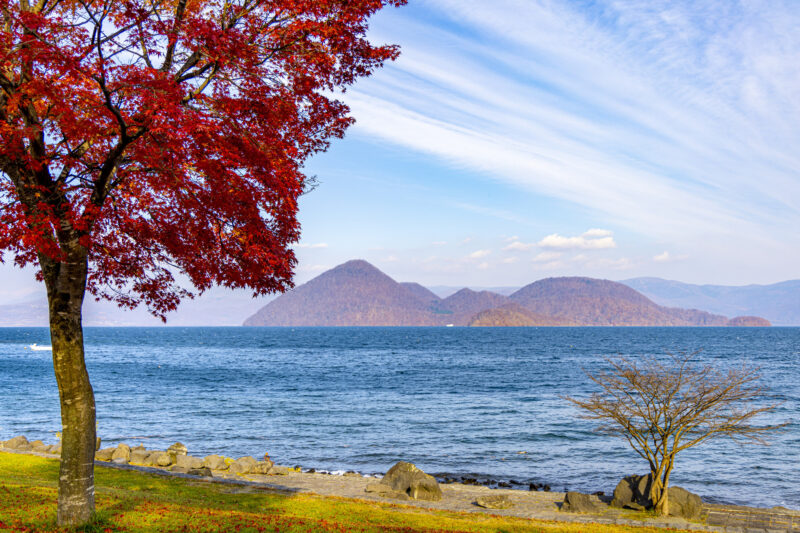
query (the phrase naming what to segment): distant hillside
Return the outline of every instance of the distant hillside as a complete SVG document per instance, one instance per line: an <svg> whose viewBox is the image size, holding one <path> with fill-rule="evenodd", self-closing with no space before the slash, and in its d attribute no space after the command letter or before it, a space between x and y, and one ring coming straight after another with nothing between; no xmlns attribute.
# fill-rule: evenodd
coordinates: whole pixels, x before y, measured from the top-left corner
<svg viewBox="0 0 800 533"><path fill-rule="evenodd" d="M794 280L768 285L727 286L713 285L697 285L655 278L635 278L620 282L642 293L661 305L676 307L690 307L704 309L714 313L730 316L745 315L765 317L775 326L800 326L800 280Z"/></svg>
<svg viewBox="0 0 800 533"><path fill-rule="evenodd" d="M354 260L338 266L270 302L245 321L246 326L440 326L449 324L460 325L581 325L602 326L723 326L729 323L726 317L697 310L662 307L631 288L616 282L587 278L551 278L538 281L520 289L508 297L488 291L460 290L443 299L416 283L398 283L366 261ZM758 317L739 317L730 325L760 325Z"/></svg>
<svg viewBox="0 0 800 533"><path fill-rule="evenodd" d="M428 305L435 306L440 302L441 298L431 291L418 283L412 282L400 282L399 284L416 297L420 301Z"/></svg>
<svg viewBox="0 0 800 533"><path fill-rule="evenodd" d="M475 291L465 288L442 300L439 304L440 311L448 311L453 314L446 322L461 326L469 324L474 315L482 311L509 303L508 297L487 291Z"/></svg>
<svg viewBox="0 0 800 533"><path fill-rule="evenodd" d="M437 325L436 317L430 310L430 305L417 297L420 291L400 284L364 260L353 260L338 266L278 297L245 320L244 326L348 326L352 325L369 326Z"/></svg>
<svg viewBox="0 0 800 533"><path fill-rule="evenodd" d="M543 326L573 326L577 324L568 320L543 315L535 313L515 303L508 303L502 306L482 311L474 316L471 320L468 325L474 327L520 327Z"/></svg>
<svg viewBox="0 0 800 533"><path fill-rule="evenodd" d="M726 317L695 310L675 309L659 306L638 292L623 284L611 281L579 277L563 277L540 280L524 287L510 296L510 300L535 313L573 321L582 325L605 326L726 326L728 321Z"/></svg>

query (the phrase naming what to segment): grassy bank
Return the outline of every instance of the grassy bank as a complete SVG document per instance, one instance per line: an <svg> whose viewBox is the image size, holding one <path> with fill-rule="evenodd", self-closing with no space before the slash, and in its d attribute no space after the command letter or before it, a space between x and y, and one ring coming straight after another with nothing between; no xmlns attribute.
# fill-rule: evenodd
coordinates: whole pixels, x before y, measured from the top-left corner
<svg viewBox="0 0 800 533"><path fill-rule="evenodd" d="M413 507L331 497L280 493L246 487L225 485L101 467L96 469L97 522L86 531L128 531L132 532L169 531L330 532L356 531L373 532L383 531L546 532L630 532L664 531L660 529L586 524L572 524L493 516L481 513L461 513L423 510ZM0 452L0 531L60 531L55 526L58 462L52 459Z"/></svg>

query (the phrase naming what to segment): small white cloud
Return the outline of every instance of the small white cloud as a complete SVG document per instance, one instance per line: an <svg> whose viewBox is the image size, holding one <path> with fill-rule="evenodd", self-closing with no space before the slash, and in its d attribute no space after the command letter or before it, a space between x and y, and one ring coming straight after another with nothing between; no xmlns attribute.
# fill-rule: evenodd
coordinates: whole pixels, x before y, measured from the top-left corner
<svg viewBox="0 0 800 533"><path fill-rule="evenodd" d="M509 242L518 241L519 239L519 237L517 236L512 236L505 239L505 242Z"/></svg>
<svg viewBox="0 0 800 533"><path fill-rule="evenodd" d="M398 257L394 255L389 255L382 260L385 262L394 262L398 261Z"/></svg>
<svg viewBox="0 0 800 533"><path fill-rule="evenodd" d="M491 253L491 250L477 250L469 255L469 258L474 259L478 259L483 258L487 256Z"/></svg>
<svg viewBox="0 0 800 533"><path fill-rule="evenodd" d="M461 241L461 244L466 244L470 242L471 242L472 238L470 237L468 237Z"/></svg>
<svg viewBox="0 0 800 533"><path fill-rule="evenodd" d="M328 248L328 244L326 243L316 243L312 244L308 243L298 243L295 248L308 249L315 249Z"/></svg>
<svg viewBox="0 0 800 533"><path fill-rule="evenodd" d="M489 267L489 263L487 262L483 262L477 266L478 269L483 270L487 270Z"/></svg>
<svg viewBox="0 0 800 533"><path fill-rule="evenodd" d="M664 251L664 252L653 257L653 261L661 263L679 261L689 257L686 255L674 255L668 252L669 251Z"/></svg>
<svg viewBox="0 0 800 533"><path fill-rule="evenodd" d="M590 232L599 230L591 230L580 236L568 237L557 234L552 234L545 237L537 243L542 248L565 249L582 249L586 250L595 249L604 249L615 248L616 244L612 236L587 236Z"/></svg>
<svg viewBox="0 0 800 533"><path fill-rule="evenodd" d="M502 260L503 265L504 264L513 264L519 261L517 257L509 257Z"/></svg>
<svg viewBox="0 0 800 533"><path fill-rule="evenodd" d="M589 257L585 254L580 254L574 255L571 259L572 261L577 262L585 261L589 259Z"/></svg>
<svg viewBox="0 0 800 533"><path fill-rule="evenodd" d="M544 251L536 255L533 260L536 262L542 262L553 261L559 259L563 255L561 252L549 251Z"/></svg>
<svg viewBox="0 0 800 533"><path fill-rule="evenodd" d="M508 245L503 248L504 251L525 251L529 250L536 245L533 243L524 243L520 241L514 241Z"/></svg>
<svg viewBox="0 0 800 533"><path fill-rule="evenodd" d="M596 228L592 228L585 232L582 236L588 238L608 237L614 234L609 230L602 229Z"/></svg>

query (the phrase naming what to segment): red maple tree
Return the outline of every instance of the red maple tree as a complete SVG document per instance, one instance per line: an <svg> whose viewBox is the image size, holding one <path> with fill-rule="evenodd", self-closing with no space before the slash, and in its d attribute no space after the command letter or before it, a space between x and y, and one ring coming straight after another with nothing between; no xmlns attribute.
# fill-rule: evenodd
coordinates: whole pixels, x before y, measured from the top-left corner
<svg viewBox="0 0 800 533"><path fill-rule="evenodd" d="M341 137L351 121L347 107L334 94L397 55L396 46L373 46L366 38L368 17L387 5L400 6L406 0L1 0L3 27L0 42L0 251L10 252L18 266L36 265L47 290L54 366L60 394L63 429L58 524L71 525L88 522L94 509L93 458L95 443L95 401L84 362L81 309L85 292L130 307L143 304L161 318L192 292L176 282L175 273L184 273L197 293L217 284L233 288L250 286L257 295L291 288L295 258L289 246L298 240L297 198L309 184L301 166L310 155L327 149L330 138Z"/></svg>

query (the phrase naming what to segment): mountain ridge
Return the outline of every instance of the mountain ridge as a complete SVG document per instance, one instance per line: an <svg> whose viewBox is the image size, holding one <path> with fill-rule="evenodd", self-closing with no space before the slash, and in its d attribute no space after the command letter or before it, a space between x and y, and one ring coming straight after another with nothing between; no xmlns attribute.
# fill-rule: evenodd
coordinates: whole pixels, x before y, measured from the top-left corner
<svg viewBox="0 0 800 533"><path fill-rule="evenodd" d="M726 326L730 320L726 317L695 309L672 308L659 305L634 289L618 282L581 277L548 278L531 283L507 296L487 291L476 291L464 288L442 299L428 289L412 282L398 283L365 260L351 260L324 273L273 300L245 321L245 326L433 326L474 324L481 313L479 324L505 325L534 324L605 326ZM767 324L761 317L740 317L731 324L752 325Z"/></svg>

